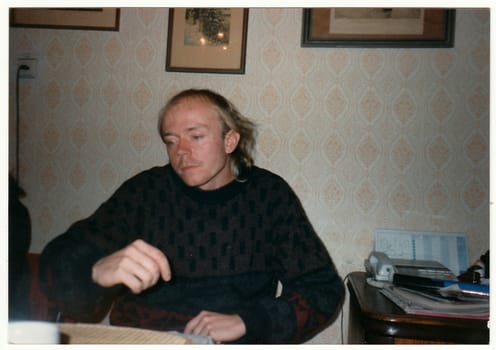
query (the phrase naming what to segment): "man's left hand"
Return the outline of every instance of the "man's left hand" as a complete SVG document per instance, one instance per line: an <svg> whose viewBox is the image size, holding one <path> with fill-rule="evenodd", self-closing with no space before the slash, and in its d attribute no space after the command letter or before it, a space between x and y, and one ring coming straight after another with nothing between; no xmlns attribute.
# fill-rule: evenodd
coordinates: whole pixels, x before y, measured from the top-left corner
<svg viewBox="0 0 496 350"><path fill-rule="evenodd" d="M189 321L185 328L184 333L198 335L210 336L214 342L218 343L234 341L244 336L246 332L246 328L244 323L240 316L236 314L233 315L223 314L207 311L203 311Z"/></svg>

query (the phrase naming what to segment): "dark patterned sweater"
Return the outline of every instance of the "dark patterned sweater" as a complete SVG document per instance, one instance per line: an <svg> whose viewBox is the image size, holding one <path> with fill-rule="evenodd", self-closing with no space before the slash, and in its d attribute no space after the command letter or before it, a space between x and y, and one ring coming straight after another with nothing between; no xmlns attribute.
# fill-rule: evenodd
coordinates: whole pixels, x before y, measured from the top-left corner
<svg viewBox="0 0 496 350"><path fill-rule="evenodd" d="M50 298L57 302L63 314L77 321L86 321L102 310L103 305L113 302L110 320L112 324L160 330L183 330L186 323L202 310L240 315L246 326L247 334L237 342L244 343L279 343L302 342L331 323L342 304L344 292L343 284L328 253L312 227L296 195L282 178L264 169L254 167L243 170L244 181L235 181L217 190L205 191L186 186L169 165L149 169L128 180L88 218L75 223L63 234L57 237L46 246L41 257L42 285ZM124 286L103 288L91 281L91 268L97 260L126 246L139 238L161 249L167 255L172 271L171 282L160 281L153 287L135 296ZM277 281L282 283L282 294L276 298Z"/></svg>

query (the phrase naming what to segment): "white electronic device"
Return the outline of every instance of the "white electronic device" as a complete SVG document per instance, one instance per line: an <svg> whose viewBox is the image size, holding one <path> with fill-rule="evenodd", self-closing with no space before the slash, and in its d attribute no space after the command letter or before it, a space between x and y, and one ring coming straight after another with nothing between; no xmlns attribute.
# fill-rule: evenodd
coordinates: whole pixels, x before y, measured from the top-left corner
<svg viewBox="0 0 496 350"><path fill-rule="evenodd" d="M377 251L372 251L369 255L368 259L365 262L365 267L367 271L371 274L376 281L383 281L392 282L394 277L395 269L394 265L392 261L385 253Z"/></svg>
<svg viewBox="0 0 496 350"><path fill-rule="evenodd" d="M446 267L437 261L427 260L395 259L390 258L386 253L378 251L372 251L366 261L365 259L365 267L371 278L376 281L385 282L393 282L395 274L410 276L440 279L447 280L457 280L456 275Z"/></svg>

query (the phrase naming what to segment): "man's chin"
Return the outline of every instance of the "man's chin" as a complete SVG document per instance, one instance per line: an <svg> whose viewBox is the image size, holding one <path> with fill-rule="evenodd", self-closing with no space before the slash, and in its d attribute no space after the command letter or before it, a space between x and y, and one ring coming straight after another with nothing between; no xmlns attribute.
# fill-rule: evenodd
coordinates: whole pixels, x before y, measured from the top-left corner
<svg viewBox="0 0 496 350"><path fill-rule="evenodd" d="M201 180L191 177L183 175L181 176L180 176L183 182L189 187L198 187L202 185L203 183Z"/></svg>

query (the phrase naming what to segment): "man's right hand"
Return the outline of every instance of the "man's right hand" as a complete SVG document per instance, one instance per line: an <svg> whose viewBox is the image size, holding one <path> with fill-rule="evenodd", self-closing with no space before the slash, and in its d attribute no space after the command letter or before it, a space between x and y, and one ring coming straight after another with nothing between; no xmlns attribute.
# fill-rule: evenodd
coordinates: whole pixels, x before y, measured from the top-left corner
<svg viewBox="0 0 496 350"><path fill-rule="evenodd" d="M169 263L165 255L157 248L139 239L122 249L97 261L92 269L92 278L94 282L104 287L111 287L118 284L123 284L130 288L133 293L138 294L156 284L160 277L165 281L171 280L171 272Z"/></svg>

